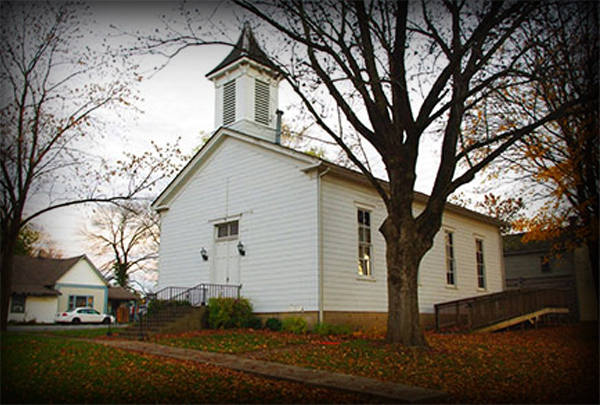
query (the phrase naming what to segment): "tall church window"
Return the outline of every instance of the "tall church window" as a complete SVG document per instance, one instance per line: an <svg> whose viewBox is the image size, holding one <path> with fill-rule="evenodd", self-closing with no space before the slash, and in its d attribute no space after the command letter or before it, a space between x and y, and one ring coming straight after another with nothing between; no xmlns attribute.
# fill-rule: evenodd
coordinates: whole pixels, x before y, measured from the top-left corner
<svg viewBox="0 0 600 405"><path fill-rule="evenodd" d="M363 209L358 209L358 275L361 276L373 277L372 266L372 252L371 229L371 212Z"/></svg>

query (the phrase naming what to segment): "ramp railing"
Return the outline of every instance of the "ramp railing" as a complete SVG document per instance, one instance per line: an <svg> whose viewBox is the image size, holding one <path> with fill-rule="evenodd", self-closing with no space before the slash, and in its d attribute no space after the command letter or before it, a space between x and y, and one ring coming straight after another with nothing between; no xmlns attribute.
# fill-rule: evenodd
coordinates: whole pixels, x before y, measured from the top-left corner
<svg viewBox="0 0 600 405"><path fill-rule="evenodd" d="M470 331L477 329L546 308L568 308L568 292L560 289L516 289L469 298L434 304L435 311L436 329L439 331L443 330Z"/></svg>

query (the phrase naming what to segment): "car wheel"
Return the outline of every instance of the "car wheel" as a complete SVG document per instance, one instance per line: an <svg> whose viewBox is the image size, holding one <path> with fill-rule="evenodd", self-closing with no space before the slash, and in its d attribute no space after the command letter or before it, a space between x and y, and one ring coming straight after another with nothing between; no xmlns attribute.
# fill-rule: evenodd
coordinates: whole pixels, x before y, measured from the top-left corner
<svg viewBox="0 0 600 405"><path fill-rule="evenodd" d="M111 323L111 319L107 317L105 318L104 318L102 323L105 324L109 324Z"/></svg>
<svg viewBox="0 0 600 405"><path fill-rule="evenodd" d="M74 318L72 321L73 324L80 324L81 322L82 321L78 318Z"/></svg>

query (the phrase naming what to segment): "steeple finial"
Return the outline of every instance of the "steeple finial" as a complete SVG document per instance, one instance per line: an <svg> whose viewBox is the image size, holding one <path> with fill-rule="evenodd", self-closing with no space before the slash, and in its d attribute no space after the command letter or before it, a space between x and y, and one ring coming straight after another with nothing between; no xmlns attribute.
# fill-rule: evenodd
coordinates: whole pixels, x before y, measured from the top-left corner
<svg viewBox="0 0 600 405"><path fill-rule="evenodd" d="M235 63L235 62L243 57L247 57L252 60L259 63L264 66L273 70L273 73L277 72L276 66L258 45L251 28L250 24L247 20L243 25L243 30L235 46L227 57L206 75L209 78L215 73L226 67Z"/></svg>

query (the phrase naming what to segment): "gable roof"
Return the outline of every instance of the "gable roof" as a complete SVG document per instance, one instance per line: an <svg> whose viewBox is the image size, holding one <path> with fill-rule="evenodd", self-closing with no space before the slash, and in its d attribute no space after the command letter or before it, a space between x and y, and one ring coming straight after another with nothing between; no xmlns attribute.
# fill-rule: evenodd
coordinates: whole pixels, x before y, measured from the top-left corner
<svg viewBox="0 0 600 405"><path fill-rule="evenodd" d="M80 260L82 256L65 259L57 259L36 257L16 256L13 259L12 290L13 294L21 294L41 296L56 296L61 294L53 288L57 280L61 277Z"/></svg>
<svg viewBox="0 0 600 405"><path fill-rule="evenodd" d="M105 280L85 255L75 257L64 259L47 258L39 257L17 256L13 257L13 269L11 290L13 294L21 294L37 296L57 296L61 293L54 288L55 283L81 260L86 260L97 273Z"/></svg>
<svg viewBox="0 0 600 405"><path fill-rule="evenodd" d="M158 211L167 208L163 205L183 187L186 182L198 169L201 164L222 141L224 137L232 137L281 154L304 161L308 166L302 170L307 171L312 170L329 169L331 173L350 181L372 187L371 183L363 173L331 162L316 156L245 134L227 127L220 127L190 160L156 199L151 206ZM498 227L503 226L503 222L497 219L463 207L447 202L444 210ZM429 195L415 191L415 201L427 205ZM386 190L390 183L382 179L377 179Z"/></svg>
<svg viewBox="0 0 600 405"><path fill-rule="evenodd" d="M557 237L549 240L531 240L524 242L523 240L527 233L522 233L506 235L502 236L503 242L504 255L535 254L548 254L552 252L559 252L567 250L568 243L576 240L577 239L575 235L567 229Z"/></svg>
<svg viewBox="0 0 600 405"><path fill-rule="evenodd" d="M137 300L139 296L120 286L110 286L108 290L108 300Z"/></svg>
<svg viewBox="0 0 600 405"><path fill-rule="evenodd" d="M222 126L216 130L208 140L179 172L152 203L152 208L158 211L164 208L170 198L175 195L196 172L202 164L223 141L227 137L233 138L251 144L255 145L274 152L298 159L310 165L318 163L320 159L306 153L297 151L293 149L242 133L231 128Z"/></svg>
<svg viewBox="0 0 600 405"><path fill-rule="evenodd" d="M233 49L226 58L207 74L206 77L209 77L220 70L232 64L238 60L246 57L260 64L276 71L278 70L276 66L269 58L259 46L256 40L248 22L245 22L242 32L236 44Z"/></svg>

